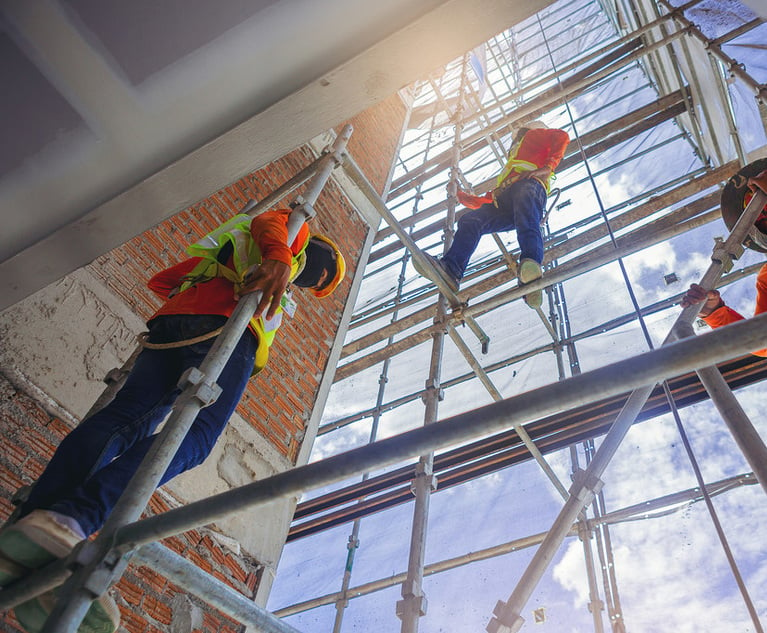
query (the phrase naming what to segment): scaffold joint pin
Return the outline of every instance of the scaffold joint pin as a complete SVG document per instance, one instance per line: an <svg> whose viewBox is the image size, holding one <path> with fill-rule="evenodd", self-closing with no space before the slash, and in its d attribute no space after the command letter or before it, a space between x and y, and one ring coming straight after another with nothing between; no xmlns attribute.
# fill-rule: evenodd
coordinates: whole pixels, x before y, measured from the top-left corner
<svg viewBox="0 0 767 633"><path fill-rule="evenodd" d="M177 385L183 390L187 389L190 386L195 386L190 395L198 400L204 406L208 406L217 400L222 390L218 384L206 382L206 375L196 367L192 367L183 373Z"/></svg>
<svg viewBox="0 0 767 633"><path fill-rule="evenodd" d="M594 496L602 489L604 482L597 476L583 469L579 469L572 475L573 483L570 489L570 495L574 496L582 501Z"/></svg>
<svg viewBox="0 0 767 633"><path fill-rule="evenodd" d="M489 633L515 633L520 630L525 620L517 612L512 610L508 604L499 600L493 612L495 616L489 623L486 629Z"/></svg>

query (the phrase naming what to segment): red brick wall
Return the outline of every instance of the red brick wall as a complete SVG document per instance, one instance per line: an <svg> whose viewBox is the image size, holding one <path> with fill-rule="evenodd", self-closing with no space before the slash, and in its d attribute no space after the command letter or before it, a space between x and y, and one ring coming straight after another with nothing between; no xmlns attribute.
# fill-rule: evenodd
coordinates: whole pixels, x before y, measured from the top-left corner
<svg viewBox="0 0 767 633"><path fill-rule="evenodd" d="M399 96L395 94L376 106L361 113L348 122L353 125L354 131L347 146L350 153L376 190L381 194L393 161L404 123L406 108ZM380 159L385 156L390 157L388 161Z"/></svg>
<svg viewBox="0 0 767 633"><path fill-rule="evenodd" d="M268 366L257 379L251 380L237 412L269 440L280 453L294 460L298 453L305 423L311 411L319 382L349 291L367 229L365 223L330 182L316 203L317 217L310 223L312 231L326 233L339 244L347 261L348 276L334 294L320 301L299 288L295 293L299 306L294 319L285 318L272 348ZM153 274L186 257L184 249L236 213L252 198L261 199L311 162L313 158L308 149L299 149L273 164L232 184L96 260L89 269L146 320L160 306L160 300L146 288L146 282Z"/></svg>
<svg viewBox="0 0 767 633"><path fill-rule="evenodd" d="M348 294L368 228L336 186L330 181L316 203L317 216L311 223L312 232L326 233L339 245L347 262L347 277L335 293L319 302L300 288L296 293L300 305L294 319L285 319L271 351L269 365L257 379L250 382L237 412L268 439L280 453L295 461L304 435L304 430ZM311 162L313 158L308 149L298 149L280 160L232 184L98 259L88 268L146 320L159 306L161 301L146 288L146 282L153 274L185 257L184 249L241 209L250 198L261 199ZM381 193L394 156L406 110L398 96L394 96L349 121L355 128L347 149L376 189Z"/></svg>
<svg viewBox="0 0 767 633"><path fill-rule="evenodd" d="M237 411L282 454L295 461L328 356L350 287L368 228L335 185L330 181L315 206L319 216L311 222L313 232L325 232L338 243L348 263L347 278L333 295L320 301L308 294L299 297L299 308L294 319L286 319L277 337L266 370L250 384ZM228 186L93 262L88 269L146 320L161 303L144 285L151 275L184 257L184 248L241 209L250 198L261 199L314 159L304 147ZM5 520L13 509L9 499L20 486L31 483L39 475L69 427L25 394L17 391L0 374L0 426L5 444L0 454L0 520ZM399 137L406 109L396 96L352 119L355 130L348 149L376 189L383 190ZM123 632L167 632L170 621L170 601L179 590L152 569L131 565L114 593L121 610ZM165 544L246 596L253 597L263 568L245 556L237 556L217 543L202 529L164 540ZM231 633L242 630L239 624L192 598L205 611L201 631L208 633ZM0 631L20 631L12 612L0 614ZM150 502L149 514L168 510L164 497L156 494Z"/></svg>
<svg viewBox="0 0 767 633"><path fill-rule="evenodd" d="M59 419L50 417L41 406L28 396L16 390L0 375L0 419L3 423L5 449L0 454L0 515L4 521L14 508L9 501L17 489L38 476L53 453L53 449L69 430L67 425ZM180 590L155 571L146 567L131 565L112 593L120 606L122 629L131 633L141 633L168 630L171 614L170 601ZM236 590L250 597L254 595L262 570L258 564L228 551L202 530L192 530L181 535L164 539L163 544ZM240 630L240 625L198 601L205 614L203 632L208 633L233 633ZM22 631L11 612L0 613L0 631ZM155 495L150 502L148 514L163 512L171 509L161 496Z"/></svg>

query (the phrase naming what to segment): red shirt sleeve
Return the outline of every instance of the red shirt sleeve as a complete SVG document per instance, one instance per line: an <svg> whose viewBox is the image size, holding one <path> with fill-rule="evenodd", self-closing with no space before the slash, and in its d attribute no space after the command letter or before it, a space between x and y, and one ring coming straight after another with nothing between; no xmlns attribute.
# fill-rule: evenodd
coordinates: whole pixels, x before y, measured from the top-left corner
<svg viewBox="0 0 767 633"><path fill-rule="evenodd" d="M703 321L713 328L721 327L745 319L742 315L728 306L724 305L714 311L706 317L702 318ZM761 294L760 283L764 281L763 274L767 277L767 265L760 271L757 283L757 309L756 314L759 314ZM767 348L753 352L755 356L767 357Z"/></svg>
<svg viewBox="0 0 767 633"><path fill-rule="evenodd" d="M181 284L182 278L191 272L191 271L202 259L198 257L194 257L183 261L156 274L148 281L147 286L154 292L163 298L167 298L170 292Z"/></svg>
<svg viewBox="0 0 767 633"><path fill-rule="evenodd" d="M706 317L703 317L702 320L707 323L710 327L715 328L721 327L744 319L744 317L736 311L726 305L718 308Z"/></svg>

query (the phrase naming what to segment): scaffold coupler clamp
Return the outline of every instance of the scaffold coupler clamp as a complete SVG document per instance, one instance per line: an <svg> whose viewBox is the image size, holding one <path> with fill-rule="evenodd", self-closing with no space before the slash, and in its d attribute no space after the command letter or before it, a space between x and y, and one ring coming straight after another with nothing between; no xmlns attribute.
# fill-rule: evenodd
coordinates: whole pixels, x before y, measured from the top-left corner
<svg viewBox="0 0 767 633"><path fill-rule="evenodd" d="M191 367L184 372L179 380L178 385L180 389L185 390L190 387L193 387L190 395L195 398L201 403L203 407L208 406L216 401L220 395L222 391L221 387L215 382L208 382L205 374L196 367Z"/></svg>
<svg viewBox="0 0 767 633"><path fill-rule="evenodd" d="M416 495L416 487L419 481L423 481L428 485L431 492L436 491L438 486L438 478L433 473L433 467L431 463L419 462L415 469L415 477L411 483L410 489L412 494Z"/></svg>
<svg viewBox="0 0 767 633"><path fill-rule="evenodd" d="M118 383L126 376L128 372L120 368L111 368L106 374L101 381L108 385L112 385Z"/></svg>
<svg viewBox="0 0 767 633"><path fill-rule="evenodd" d="M742 244L740 244L731 249L738 252L730 252L725 246L725 242L722 237L714 237L715 245L711 256L711 260L719 262L722 266L722 270L726 273L730 271L733 267L733 260L737 259L744 253L744 248Z"/></svg>
<svg viewBox="0 0 767 633"><path fill-rule="evenodd" d="M602 489L604 482L597 476L587 470L581 469L577 469L572 476L573 483L568 493L573 497L578 498L582 505L587 505Z"/></svg>
<svg viewBox="0 0 767 633"><path fill-rule="evenodd" d="M693 326L691 322L682 320L678 320L672 327L672 334L675 340L683 340L690 337L694 336L695 332Z"/></svg>
<svg viewBox="0 0 767 633"><path fill-rule="evenodd" d="M425 404L427 398L430 397L431 393L436 392L436 396L438 401L444 401L444 389L441 388L441 385L438 380L431 378L425 382L425 388L424 392L421 397Z"/></svg>
<svg viewBox="0 0 767 633"><path fill-rule="evenodd" d="M494 616L488 624L486 630L490 633L517 633L522 627L525 621L517 611L513 610L511 606L507 603L502 601L498 601L493 611Z"/></svg>
<svg viewBox="0 0 767 633"><path fill-rule="evenodd" d="M290 204L292 210L302 213L306 221L307 221L315 217L316 212L312 204L306 200L299 194Z"/></svg>
<svg viewBox="0 0 767 633"><path fill-rule="evenodd" d="M401 619L408 615L410 608L414 609L422 617L426 615L428 606L428 602L424 594L420 583L415 580L406 580L402 586L402 600L397 601L396 606L396 615Z"/></svg>
<svg viewBox="0 0 767 633"><path fill-rule="evenodd" d="M123 573L129 562L129 556L125 556L113 549L108 551L104 555L102 548L94 541L85 540L76 546L70 555L71 562L69 567L74 570L80 567L94 565L93 569L87 576L82 586L94 599L105 594L110 587L122 577Z"/></svg>
<svg viewBox="0 0 767 633"><path fill-rule="evenodd" d="M578 537L581 541L586 542L593 538L593 528L586 516L585 510L580 513L579 521L578 519L576 526Z"/></svg>
<svg viewBox="0 0 767 633"><path fill-rule="evenodd" d="M468 302L461 302L451 306L451 318L459 324L461 325L465 325L465 319L464 312L467 307L468 309Z"/></svg>

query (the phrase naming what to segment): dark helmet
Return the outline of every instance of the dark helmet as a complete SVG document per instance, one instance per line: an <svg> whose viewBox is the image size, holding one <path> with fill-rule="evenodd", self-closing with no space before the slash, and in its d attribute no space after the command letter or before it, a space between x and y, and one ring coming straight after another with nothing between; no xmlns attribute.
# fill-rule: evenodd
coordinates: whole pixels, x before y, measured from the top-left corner
<svg viewBox="0 0 767 633"><path fill-rule="evenodd" d="M305 253L303 267L293 281L296 286L309 288L310 292L319 298L323 298L329 295L334 291L344 278L346 269L345 260L338 247L330 238L321 234L313 234L310 238ZM316 285L324 271L328 272L326 282L320 287Z"/></svg>
<svg viewBox="0 0 767 633"><path fill-rule="evenodd" d="M757 160L742 168L728 180L722 192L721 199L721 209L722 217L727 227L731 231L740 217L751 198L752 193L747 184L748 179L758 175L767 168L767 158ZM752 235L748 236L743 243L747 248L767 254L767 235L755 228Z"/></svg>

